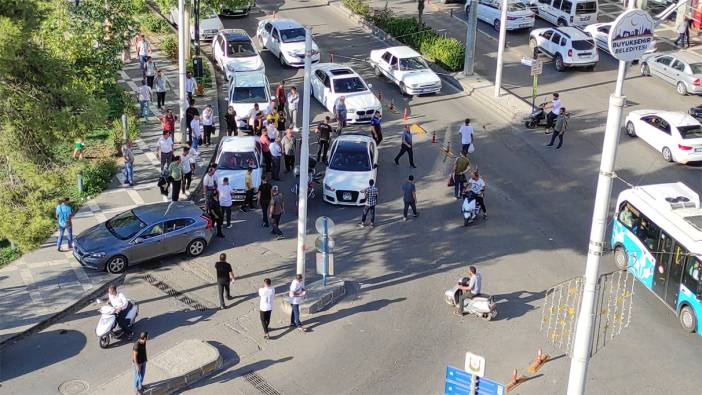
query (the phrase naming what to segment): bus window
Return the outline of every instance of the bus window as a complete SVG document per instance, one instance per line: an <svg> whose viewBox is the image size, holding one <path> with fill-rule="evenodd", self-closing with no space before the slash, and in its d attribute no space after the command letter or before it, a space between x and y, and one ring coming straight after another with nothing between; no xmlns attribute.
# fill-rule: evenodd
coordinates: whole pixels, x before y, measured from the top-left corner
<svg viewBox="0 0 702 395"><path fill-rule="evenodd" d="M655 244L658 237L660 233L660 228L655 224L648 220L648 219L644 217L640 220L640 224L636 228L636 235L643 244L651 251L655 251Z"/></svg>
<svg viewBox="0 0 702 395"><path fill-rule="evenodd" d="M694 256L688 254L686 261L686 267L683 276L683 283L692 293L699 294L700 275L702 275L702 265L698 259Z"/></svg>
<svg viewBox="0 0 702 395"><path fill-rule="evenodd" d="M619 222L620 222L629 229L633 230L639 221L639 212L632 207L628 202L624 202L620 208L620 212L618 218Z"/></svg>

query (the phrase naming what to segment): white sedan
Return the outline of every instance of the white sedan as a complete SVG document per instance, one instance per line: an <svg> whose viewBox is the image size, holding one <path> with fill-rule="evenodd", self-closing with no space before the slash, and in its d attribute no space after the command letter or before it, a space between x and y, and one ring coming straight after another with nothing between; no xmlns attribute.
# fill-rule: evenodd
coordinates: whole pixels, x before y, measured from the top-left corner
<svg viewBox="0 0 702 395"><path fill-rule="evenodd" d="M366 203L366 197L364 191L369 185L369 180L372 179L377 182L377 171L378 151L374 140L365 133L361 132L344 132L332 143L329 164L326 169L323 184L323 197L325 201L333 204L358 206Z"/></svg>
<svg viewBox="0 0 702 395"><path fill-rule="evenodd" d="M219 32L212 42L213 54L216 62L226 74L228 80L231 80L234 72L263 70L265 67L264 62L253 44L251 39L243 29L226 29Z"/></svg>
<svg viewBox="0 0 702 395"><path fill-rule="evenodd" d="M267 48L274 56L278 58L282 66L303 67L305 58L305 37L306 33L303 25L291 19L275 19L271 18L262 20L258 23L256 35L262 48ZM312 45L312 63L319 62L320 58L319 48L313 40Z"/></svg>
<svg viewBox="0 0 702 395"><path fill-rule="evenodd" d="M632 137L639 137L657 151L661 153L666 161L673 161L683 164L695 161L702 161L702 124L691 116L683 112L647 110L638 110L630 112L625 121L625 126L627 134Z"/></svg>
<svg viewBox="0 0 702 395"><path fill-rule="evenodd" d="M506 30L529 29L534 27L535 21L535 15L523 1L519 0L509 0L507 4L507 17ZM501 11L503 2L500 0L468 0L464 7L465 15L469 16L472 1L478 1L477 10L477 18L491 25L498 33L500 29Z"/></svg>
<svg viewBox="0 0 702 395"><path fill-rule="evenodd" d="M370 90L370 86L350 67L333 63L320 63L312 67L311 85L312 89L312 94L329 112L333 112L339 98L343 96L347 110L347 123L369 122L376 110L382 112L382 104Z"/></svg>
<svg viewBox="0 0 702 395"><path fill-rule="evenodd" d="M398 46L375 50L370 51L370 62L376 75L379 76L383 75L400 87L401 93L409 95L413 95L433 93L438 93L441 89L442 85L441 80L437 74L429 68L426 62L418 52L406 46Z"/></svg>
<svg viewBox="0 0 702 395"><path fill-rule="evenodd" d="M596 23L585 26L583 30L591 36L594 40L598 48L610 54L609 47L609 38L610 30L613 24L611 21L606 23ZM654 39L649 45L649 46L645 52L646 54L656 52L657 48L657 43Z"/></svg>

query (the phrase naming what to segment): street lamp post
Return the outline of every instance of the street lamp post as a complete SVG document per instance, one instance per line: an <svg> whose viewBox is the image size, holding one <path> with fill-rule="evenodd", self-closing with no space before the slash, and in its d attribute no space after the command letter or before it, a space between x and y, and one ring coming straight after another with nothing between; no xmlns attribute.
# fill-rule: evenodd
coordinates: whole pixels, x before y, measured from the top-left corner
<svg viewBox="0 0 702 395"><path fill-rule="evenodd" d="M500 26L498 46L497 62L495 80L495 97L499 97L501 93L502 74L503 64L503 55L506 37L507 12L508 6L508 0L503 0L501 7L502 7L501 11Z"/></svg>
<svg viewBox="0 0 702 395"><path fill-rule="evenodd" d="M474 74L474 58L476 41L477 31L477 0L471 0L469 7L469 11L466 35L466 43L464 62L464 68L463 72L464 76L469 76Z"/></svg>
<svg viewBox="0 0 702 395"><path fill-rule="evenodd" d="M304 73L303 92L303 113L301 134L302 134L300 153L300 173L298 193L298 211L297 256L296 274L302 274L304 280L305 268L305 246L306 232L307 206L309 159L309 138L310 116L310 82L312 50L312 41L310 28L306 28Z"/></svg>
<svg viewBox="0 0 702 395"><path fill-rule="evenodd" d="M179 122L180 140L181 144L185 144L186 140L186 118L185 114L186 108L186 97L185 86L186 72L185 55L188 30L187 26L185 24L185 0L178 0L178 57L179 95Z"/></svg>

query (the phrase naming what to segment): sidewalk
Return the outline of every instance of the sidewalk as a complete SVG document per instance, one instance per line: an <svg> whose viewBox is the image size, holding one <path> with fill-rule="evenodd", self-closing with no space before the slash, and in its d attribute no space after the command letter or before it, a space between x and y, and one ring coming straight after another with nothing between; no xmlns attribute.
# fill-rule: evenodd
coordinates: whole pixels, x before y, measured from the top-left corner
<svg viewBox="0 0 702 395"><path fill-rule="evenodd" d="M24 335L39 331L64 315L102 294L111 282L120 282L124 277L83 268L72 256L72 252L58 252L56 246L57 232L40 246L40 247L0 270L0 328L0 346ZM139 125L140 135L133 145L135 158L134 175L135 187L128 188L122 187L123 179L121 169L104 192L84 204L74 216L73 225L74 236L86 229L103 222L118 213L140 205L165 201L169 200L160 194L157 182L159 162L155 154L157 140L161 134L160 122L156 116L151 116ZM209 160L219 141L219 116L216 86L205 89L204 96L195 98L197 107L201 110L209 103L213 105L217 127L212 146L199 148L201 158L196 167L190 191L196 190L199 186ZM150 37L154 51L152 55L156 64L165 72L176 90L166 94L166 107L178 113L177 90L177 66L158 50L158 41ZM131 60L120 74L119 81L131 93L141 82L141 73L137 60ZM205 64L214 77L215 71L208 60ZM151 110L155 115L159 114L154 100ZM180 147L176 142L176 150Z"/></svg>

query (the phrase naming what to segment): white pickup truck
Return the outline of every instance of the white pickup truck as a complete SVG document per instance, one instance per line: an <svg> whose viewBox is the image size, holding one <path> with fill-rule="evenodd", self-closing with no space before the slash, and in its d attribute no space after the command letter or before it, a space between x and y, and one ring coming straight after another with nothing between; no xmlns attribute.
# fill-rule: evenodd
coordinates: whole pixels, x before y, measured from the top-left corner
<svg viewBox="0 0 702 395"><path fill-rule="evenodd" d="M442 85L441 80L438 75L431 70L426 62L418 52L406 46L398 46L375 50L370 51L370 62L375 74L379 76L383 75L400 87L402 93L408 95L416 95L434 93L438 93L441 89Z"/></svg>

